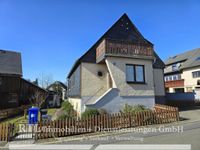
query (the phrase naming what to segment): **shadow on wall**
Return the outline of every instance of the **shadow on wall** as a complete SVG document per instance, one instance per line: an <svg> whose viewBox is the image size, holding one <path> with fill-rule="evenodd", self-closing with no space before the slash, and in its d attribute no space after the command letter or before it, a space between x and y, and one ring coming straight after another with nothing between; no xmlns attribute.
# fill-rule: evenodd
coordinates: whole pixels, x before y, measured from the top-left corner
<svg viewBox="0 0 200 150"><path fill-rule="evenodd" d="M96 109L101 108L112 101L113 100L117 98L118 96L119 98L119 91L120 93L119 89L115 88L111 88L113 89L108 93L102 97L103 98L96 103L97 104L91 105L86 106L89 107L96 108L98 108Z"/></svg>

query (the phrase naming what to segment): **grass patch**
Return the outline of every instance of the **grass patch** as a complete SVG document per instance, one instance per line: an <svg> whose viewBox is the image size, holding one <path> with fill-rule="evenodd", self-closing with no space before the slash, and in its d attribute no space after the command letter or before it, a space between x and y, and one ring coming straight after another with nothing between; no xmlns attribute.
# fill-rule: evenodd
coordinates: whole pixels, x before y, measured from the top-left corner
<svg viewBox="0 0 200 150"><path fill-rule="evenodd" d="M23 123L28 123L28 114L25 119L25 116L17 116L10 118L7 119L2 121L1 123L0 121L0 124L7 123L13 123L18 126L18 124ZM51 115L51 116L55 114L55 113L58 109L51 108L53 109L48 109L47 113L49 114L47 115ZM40 115L39 114L38 119L40 119Z"/></svg>
<svg viewBox="0 0 200 150"><path fill-rule="evenodd" d="M18 124L23 122L24 123L25 123L29 120L27 119L26 120L24 116L15 116L17 117L10 118L5 120L1 122L0 123L0 124L5 123L11 123ZM28 118L28 116L26 117L27 118Z"/></svg>
<svg viewBox="0 0 200 150"><path fill-rule="evenodd" d="M49 108L51 109L48 109L47 114L53 116L56 112L58 109L53 108Z"/></svg>

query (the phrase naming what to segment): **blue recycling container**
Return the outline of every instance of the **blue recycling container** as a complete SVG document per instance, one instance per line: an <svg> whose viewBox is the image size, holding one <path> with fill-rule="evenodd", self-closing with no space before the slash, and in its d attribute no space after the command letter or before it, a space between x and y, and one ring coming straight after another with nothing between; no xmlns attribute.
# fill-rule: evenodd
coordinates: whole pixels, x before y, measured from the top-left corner
<svg viewBox="0 0 200 150"><path fill-rule="evenodd" d="M29 108L28 115L29 120L29 124L34 124L38 123L38 118L39 108L37 107L31 107L33 108Z"/></svg>

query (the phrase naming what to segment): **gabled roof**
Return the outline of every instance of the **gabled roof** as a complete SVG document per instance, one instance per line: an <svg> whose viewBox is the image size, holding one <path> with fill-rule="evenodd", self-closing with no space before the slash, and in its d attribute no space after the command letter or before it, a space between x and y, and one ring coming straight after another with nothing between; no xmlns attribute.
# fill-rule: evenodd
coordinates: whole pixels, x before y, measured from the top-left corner
<svg viewBox="0 0 200 150"><path fill-rule="evenodd" d="M0 50L0 74L9 74L22 76L22 69L21 54L17 52L15 52L4 50Z"/></svg>
<svg viewBox="0 0 200 150"><path fill-rule="evenodd" d="M198 49L191 50L181 54L171 57L165 61L165 63L167 66L181 62L182 62L180 68L178 69L184 69L192 67L200 66L200 48L196 48Z"/></svg>
<svg viewBox="0 0 200 150"><path fill-rule="evenodd" d="M110 29L106 32L103 35L89 50L76 61L68 75L68 79L69 78L79 65L82 62L87 62L96 63L96 48L104 38L119 40L132 41L130 42L145 44L152 46L154 45L142 36L142 35L131 21L127 15L125 14L121 16L114 25L112 25ZM164 68L164 64L162 61L155 52L154 52L156 59L156 61L154 67L157 68Z"/></svg>
<svg viewBox="0 0 200 150"><path fill-rule="evenodd" d="M63 87L63 88L67 90L67 84L66 86L63 82L57 81L55 81L55 82L48 86L47 89L49 89L55 85L59 85Z"/></svg>
<svg viewBox="0 0 200 150"><path fill-rule="evenodd" d="M40 86L33 83L27 80L28 79L21 78L21 81L22 79L25 83L26 82L31 85L35 87L40 89L41 90L45 92L49 92L47 90L41 87Z"/></svg>

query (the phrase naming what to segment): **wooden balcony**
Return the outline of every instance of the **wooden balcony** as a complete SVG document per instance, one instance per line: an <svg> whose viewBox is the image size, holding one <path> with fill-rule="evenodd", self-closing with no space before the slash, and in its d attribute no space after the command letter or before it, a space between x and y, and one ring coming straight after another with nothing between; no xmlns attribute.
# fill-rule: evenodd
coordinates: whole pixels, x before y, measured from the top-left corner
<svg viewBox="0 0 200 150"><path fill-rule="evenodd" d="M107 56L123 57L140 58L149 59L153 59L153 47L152 47L147 44L140 44L128 41L124 41L109 39L104 39L98 46L96 49L96 62L98 63L102 61Z"/></svg>
<svg viewBox="0 0 200 150"><path fill-rule="evenodd" d="M165 86L166 88L175 87L183 87L184 85L184 79L181 79L181 80L167 81L165 82Z"/></svg>

